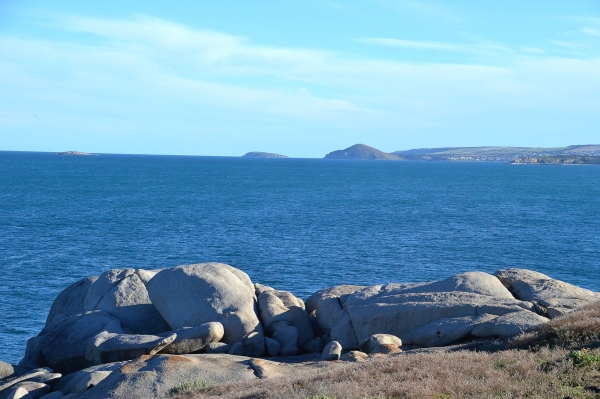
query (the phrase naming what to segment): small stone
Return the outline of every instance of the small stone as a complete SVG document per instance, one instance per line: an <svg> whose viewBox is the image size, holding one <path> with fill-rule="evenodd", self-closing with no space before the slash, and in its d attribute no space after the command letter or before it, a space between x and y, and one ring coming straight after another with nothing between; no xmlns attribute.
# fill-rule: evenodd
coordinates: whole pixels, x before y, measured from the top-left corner
<svg viewBox="0 0 600 399"><path fill-rule="evenodd" d="M339 342L335 341L332 341L326 345L322 353L321 358L322 361L328 361L339 360L341 355L342 350L342 346Z"/></svg>

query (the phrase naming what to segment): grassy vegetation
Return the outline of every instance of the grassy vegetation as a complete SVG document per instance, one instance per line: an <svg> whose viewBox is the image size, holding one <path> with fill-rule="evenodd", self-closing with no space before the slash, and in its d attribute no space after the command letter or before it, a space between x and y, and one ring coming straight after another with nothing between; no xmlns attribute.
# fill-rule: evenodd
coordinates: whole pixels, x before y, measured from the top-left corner
<svg viewBox="0 0 600 399"><path fill-rule="evenodd" d="M346 365L323 372L269 379L247 383L208 387L192 396L194 398L289 398L293 399L392 398L573 398L600 398L600 303L596 303L570 315L552 321L539 330L516 338L508 349L492 353L463 351L453 352L404 354L377 358L365 363Z"/></svg>

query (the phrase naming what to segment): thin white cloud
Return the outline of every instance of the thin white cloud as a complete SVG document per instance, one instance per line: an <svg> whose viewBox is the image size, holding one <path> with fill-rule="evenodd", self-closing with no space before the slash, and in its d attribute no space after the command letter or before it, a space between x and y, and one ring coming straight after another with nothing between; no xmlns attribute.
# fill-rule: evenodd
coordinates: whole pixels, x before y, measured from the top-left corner
<svg viewBox="0 0 600 399"><path fill-rule="evenodd" d="M595 36L600 36L600 29L592 28L588 27L584 27L580 30L584 33L588 35Z"/></svg>
<svg viewBox="0 0 600 399"><path fill-rule="evenodd" d="M269 46L254 43L249 38L194 28L150 17L121 20L62 16L51 21L53 25L74 33L73 39L61 41L0 37L0 103L4 111L0 115L0 127L19 123L12 115L20 115L31 126L42 124L59 129L111 131L149 131L172 124L184 132L210 126L217 130L235 120L251 121L262 129L316 123L324 131L340 126L353 131L395 132L421 128L436 129L478 122L482 128L514 112L539 113L539 117L576 112L600 116L600 61L590 56L578 58L549 56L534 49L521 48L517 51L498 43L475 39L468 44L376 38L360 39L366 44L415 49L461 52L476 56L478 63L416 63L309 49ZM95 35L98 40L79 41L79 33Z"/></svg>

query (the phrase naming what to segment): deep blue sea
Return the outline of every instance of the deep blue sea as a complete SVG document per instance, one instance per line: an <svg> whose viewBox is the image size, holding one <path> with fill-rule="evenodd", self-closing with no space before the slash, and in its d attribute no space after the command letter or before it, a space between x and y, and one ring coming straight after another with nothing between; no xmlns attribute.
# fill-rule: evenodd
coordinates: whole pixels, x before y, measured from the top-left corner
<svg viewBox="0 0 600 399"><path fill-rule="evenodd" d="M47 153L0 152L0 359L15 363L22 357L27 338L40 332L53 299L61 290L76 280L114 268L158 268L209 261L226 262L247 272L254 281L291 291L304 299L318 289L341 284L370 284L437 280L464 271L479 270L489 272L508 267L529 268L592 290L600 291L600 166L511 165L499 163L381 162L307 159L252 159L219 157L144 156L136 155L64 156Z"/></svg>

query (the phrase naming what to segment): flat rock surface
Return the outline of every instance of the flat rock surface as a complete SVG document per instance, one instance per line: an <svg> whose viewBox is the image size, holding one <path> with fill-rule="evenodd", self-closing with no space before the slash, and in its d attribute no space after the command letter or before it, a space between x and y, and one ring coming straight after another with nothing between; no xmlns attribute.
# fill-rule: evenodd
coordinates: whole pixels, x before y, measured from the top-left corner
<svg viewBox="0 0 600 399"><path fill-rule="evenodd" d="M146 399L166 396L174 388L194 381L206 383L210 385L221 385L254 380L301 372L305 370L321 369L328 366L321 362L309 361L315 357L297 357L275 361L223 354L198 354L196 355L158 355L151 358L143 358L123 364L97 385L81 394L78 398L85 399Z"/></svg>

